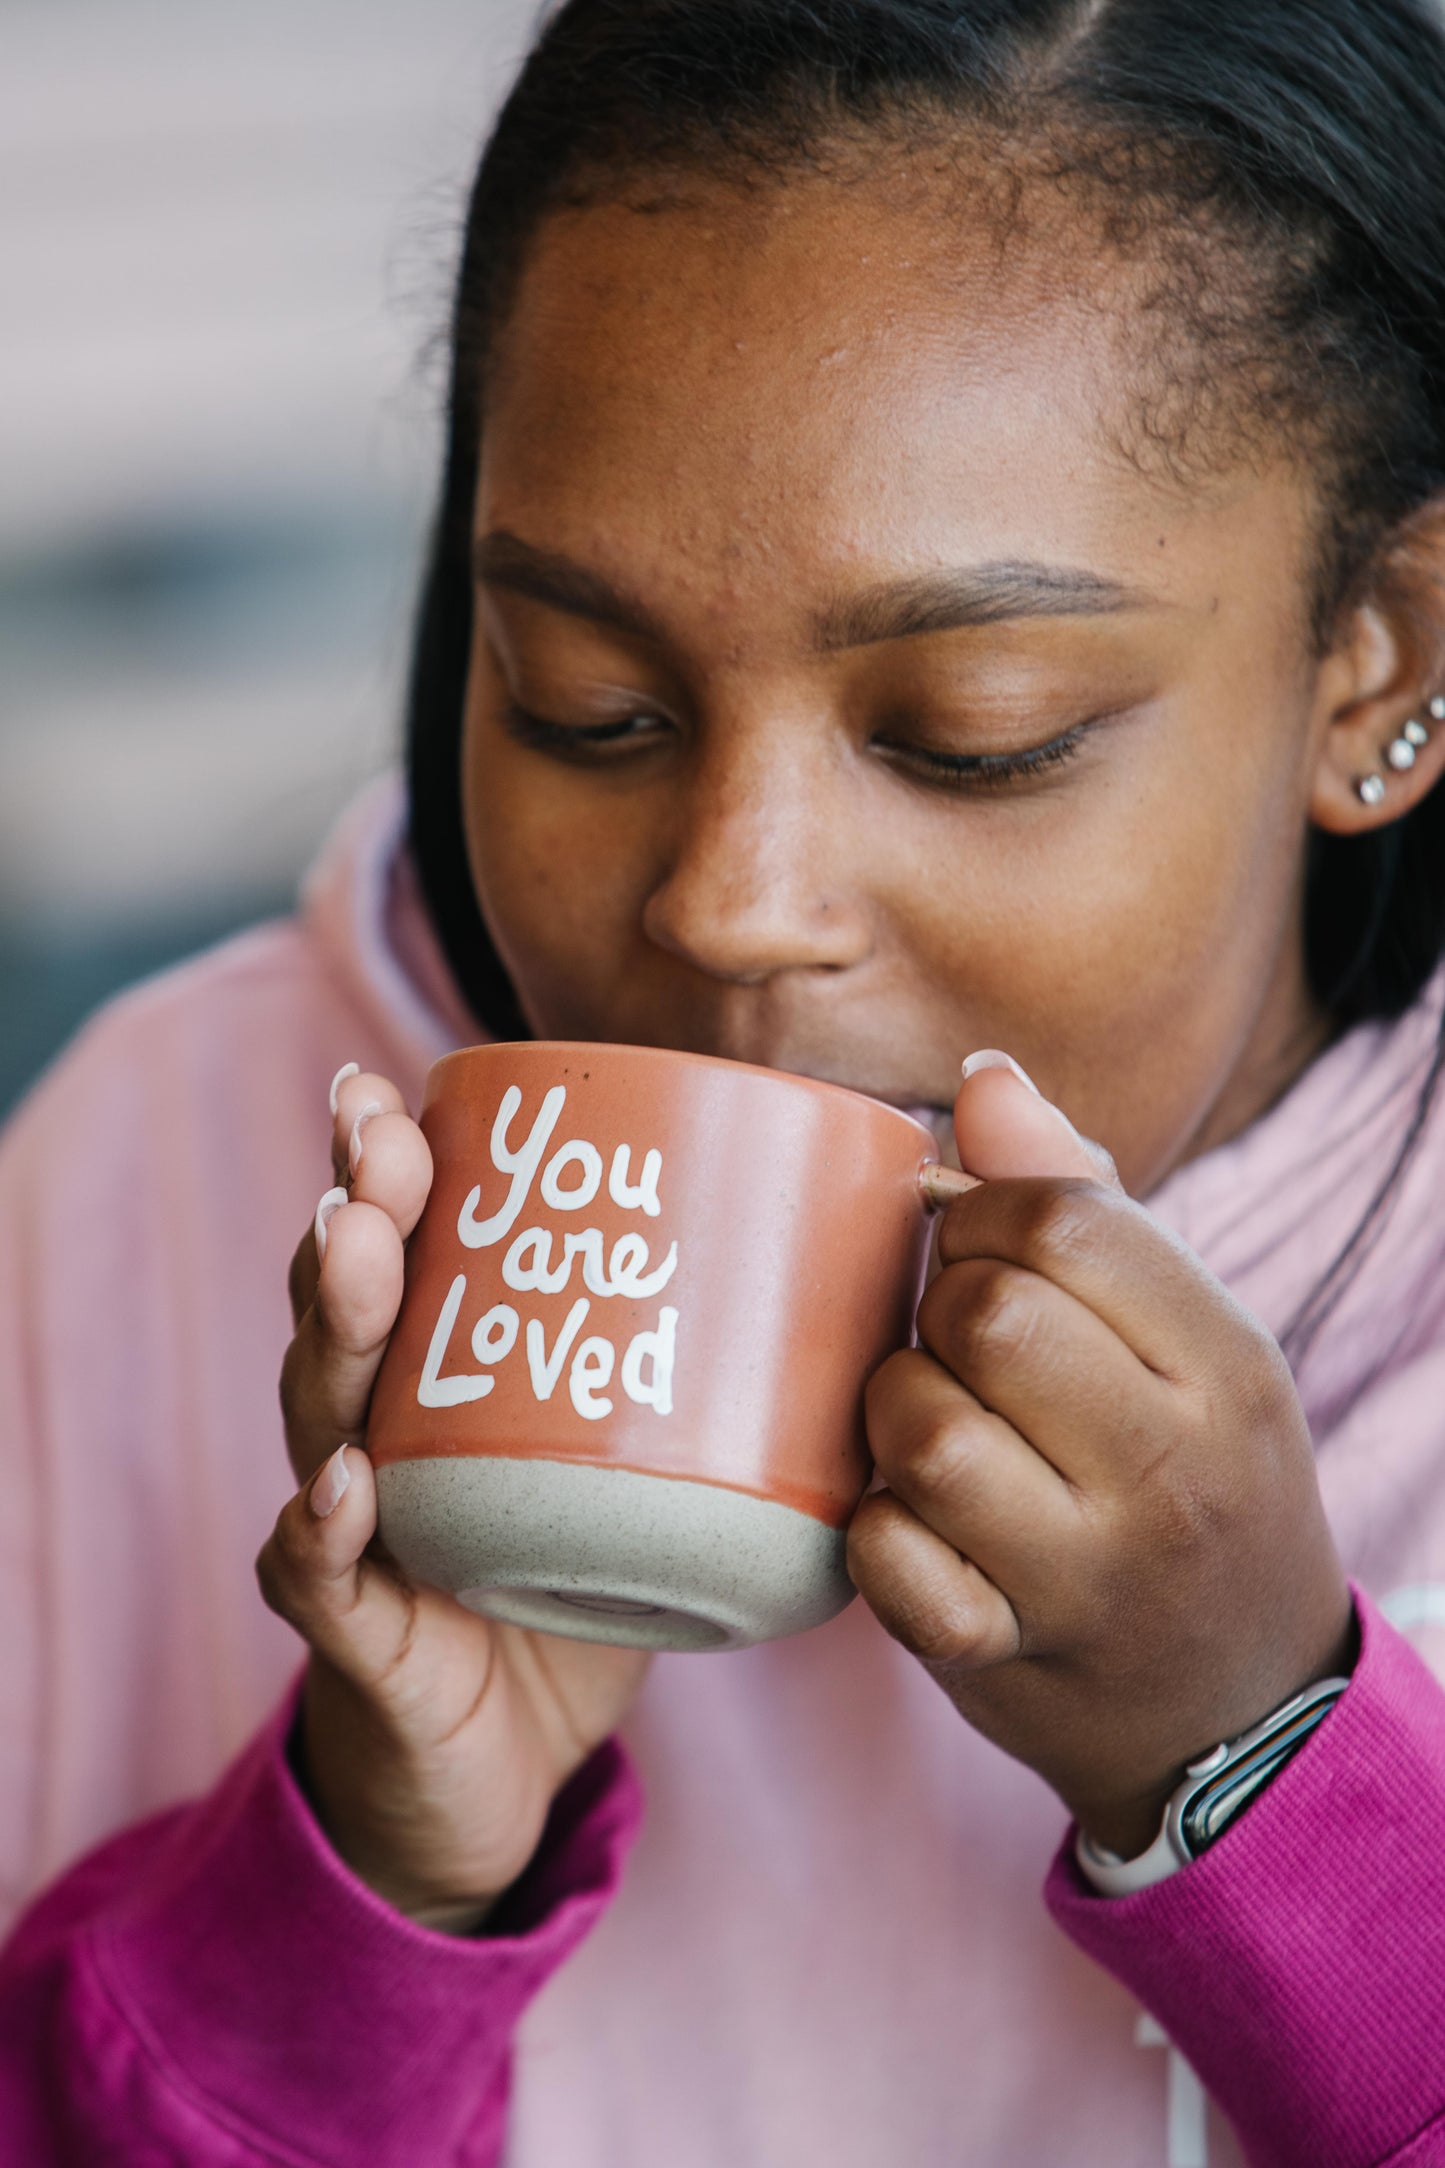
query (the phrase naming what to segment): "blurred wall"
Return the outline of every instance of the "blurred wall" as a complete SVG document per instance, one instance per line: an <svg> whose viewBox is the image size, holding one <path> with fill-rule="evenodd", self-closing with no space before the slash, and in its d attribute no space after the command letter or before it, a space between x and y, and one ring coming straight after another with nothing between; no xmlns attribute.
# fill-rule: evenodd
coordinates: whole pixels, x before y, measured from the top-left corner
<svg viewBox="0 0 1445 2168"><path fill-rule="evenodd" d="M88 1007L118 984L287 901L326 826L357 787L395 755L411 598L437 454L442 335L464 191L484 129L527 42L536 0L251 0L243 7L183 0L0 0L0 1110L11 1102Z"/></svg>

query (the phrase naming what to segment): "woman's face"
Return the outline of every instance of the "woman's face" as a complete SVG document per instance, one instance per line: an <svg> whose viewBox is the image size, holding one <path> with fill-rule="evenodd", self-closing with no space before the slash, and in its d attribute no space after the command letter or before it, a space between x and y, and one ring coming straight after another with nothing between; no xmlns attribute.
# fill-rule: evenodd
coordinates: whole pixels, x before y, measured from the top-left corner
<svg viewBox="0 0 1445 2168"><path fill-rule="evenodd" d="M539 1035L671 1045L831 1079L907 1106L947 1109L969 1050L1002 1046L1114 1157L1135 1192L1250 1119L1309 1054L1320 1033L1303 988L1299 905L1303 843L1324 720L1305 627L1311 508L1304 483L1280 466L1171 487L1117 451L1133 400L1124 276L1064 231L1002 253L992 232L815 181L746 202L722 195L648 211L605 205L555 216L538 237L495 361L477 499L477 609L465 737L466 822L479 898L530 1025Z"/></svg>

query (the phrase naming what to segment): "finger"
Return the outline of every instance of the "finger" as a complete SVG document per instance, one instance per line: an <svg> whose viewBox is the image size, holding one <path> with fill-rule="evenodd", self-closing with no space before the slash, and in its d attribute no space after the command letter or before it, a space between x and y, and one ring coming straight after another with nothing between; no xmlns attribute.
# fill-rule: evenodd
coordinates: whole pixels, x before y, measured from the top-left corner
<svg viewBox="0 0 1445 2168"><path fill-rule="evenodd" d="M305 1480L342 1442L364 1430L372 1386L400 1307L404 1278L404 1253L400 1234L388 1214L369 1202L353 1201L339 1207L330 1221L314 1301L302 1318L283 1362L281 1392L288 1446L298 1478Z"/></svg>
<svg viewBox="0 0 1445 2168"><path fill-rule="evenodd" d="M350 1075L340 1074L334 1086L335 1104L332 1133L332 1162L337 1181L345 1183L350 1177L353 1140L358 1140L358 1122L362 1138L371 1119L382 1113L404 1113L406 1109L402 1094L390 1080L374 1072L358 1072Z"/></svg>
<svg viewBox="0 0 1445 2168"><path fill-rule="evenodd" d="M1074 1177L1114 1184L1118 1181L1111 1160L1103 1148L1082 1137L1059 1108L1044 1099L1012 1058L996 1050L984 1050L968 1057L954 1109L954 1127L962 1169L987 1180L1034 1176Z"/></svg>
<svg viewBox="0 0 1445 2168"><path fill-rule="evenodd" d="M1091 1491L1133 1481L1158 1458L1161 1441L1176 1420L1170 1389L1095 1312L1036 1273L986 1257L944 1266L925 1294L918 1312L919 1343L987 1410L1011 1428L1069 1484Z"/></svg>
<svg viewBox="0 0 1445 2168"><path fill-rule="evenodd" d="M287 1281L294 1325L298 1323L314 1299L331 1214L339 1202L337 1191L380 1206L393 1220L404 1240L413 1232L431 1188L432 1168L431 1152L419 1127L406 1115L396 1088L377 1074L362 1075L354 1062L339 1070L331 1088L333 1187L325 1191L313 1223L299 1241L290 1263Z"/></svg>
<svg viewBox="0 0 1445 2168"><path fill-rule="evenodd" d="M433 1172L432 1154L420 1127L403 1111L387 1111L359 1119L351 1165L350 1199L372 1204L387 1214L404 1241L413 1232L429 1194Z"/></svg>
<svg viewBox="0 0 1445 2168"><path fill-rule="evenodd" d="M891 1358L871 1380L866 1399L867 1432L875 1463L892 1493L955 1551L966 1555L1014 1599L1027 1601L1054 1572L1053 1561L1075 1534L1081 1507L1069 1487L1009 1424L985 1408L928 1354L907 1349Z"/></svg>
<svg viewBox="0 0 1445 2168"><path fill-rule="evenodd" d="M417 1598L383 1565L364 1555L377 1526L374 1476L366 1455L354 1446L341 1448L285 1507L257 1561L257 1576L266 1605L289 1623L314 1650L361 1689L373 1688L394 1669L410 1641Z"/></svg>
<svg viewBox="0 0 1445 2168"><path fill-rule="evenodd" d="M1177 1237L1118 1189L1086 1180L994 1179L952 1204L939 1223L938 1252L942 1266L973 1259L991 1259L1039 1275L1089 1309L1152 1370L1180 1382L1194 1382L1214 1362L1214 1327L1237 1326L1244 1313Z"/></svg>
<svg viewBox="0 0 1445 2168"><path fill-rule="evenodd" d="M1007 1662L1020 1653L1022 1638L1018 1621L1005 1595L970 1561L963 1558L886 1489L866 1495L848 1529L847 1567L856 1587L890 1635L926 1663L972 1670Z"/></svg>

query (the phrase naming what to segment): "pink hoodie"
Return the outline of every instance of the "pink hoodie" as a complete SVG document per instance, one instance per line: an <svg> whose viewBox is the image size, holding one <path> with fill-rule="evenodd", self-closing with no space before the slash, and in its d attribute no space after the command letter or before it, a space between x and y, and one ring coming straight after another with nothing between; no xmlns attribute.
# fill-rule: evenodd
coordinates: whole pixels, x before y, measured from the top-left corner
<svg viewBox="0 0 1445 2168"><path fill-rule="evenodd" d="M418 906L390 783L356 809L313 880L298 920L258 931L112 1004L31 1097L0 1146L0 1648L0 1874L12 1910L46 1882L0 1961L0 2161L17 2164L465 2164L552 2168L1216 2168L1242 2159L1297 2168L1414 2168L1445 2160L1445 1697L1402 1633L1445 1668L1445 1113L1435 1116L1385 1225L1300 1373L1340 1548L1362 1588L1363 1660L1344 1701L1277 1783L1203 1861L1141 1896L1112 1902L1087 1892L1068 1863L1062 1810L1040 1781L976 1737L860 1603L818 1633L736 1655L658 1660L624 1740L599 1752L558 1803L541 1851L487 1939L447 1940L391 1914L331 1854L290 1777L284 1752L298 1648L255 1595L251 1562L290 1487L274 1388L288 1329L284 1267L327 1179L327 1081L347 1058L389 1072L414 1100L431 1058L470 1032ZM1353 1033L1247 1135L1175 1176L1153 1206L1278 1331L1355 1225L1407 1127L1445 1001L1442 985L1396 1028Z"/></svg>

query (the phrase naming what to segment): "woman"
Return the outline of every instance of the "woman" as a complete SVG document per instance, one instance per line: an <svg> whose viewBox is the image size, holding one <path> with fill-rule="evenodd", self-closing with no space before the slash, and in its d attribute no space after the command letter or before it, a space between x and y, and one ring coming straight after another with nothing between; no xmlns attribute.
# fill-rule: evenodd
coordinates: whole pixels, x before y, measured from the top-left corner
<svg viewBox="0 0 1445 2168"><path fill-rule="evenodd" d="M1133 0L572 0L553 17L482 161L459 279L449 453L413 680L408 856L385 805L366 808L312 888L304 914L132 997L95 1025L17 1121L6 1151L17 1507L11 1546L11 1879L32 1888L117 1827L21 1919L4 1972L10 2157L59 2160L669 2163L1228 2161L1316 2163L1423 2163L1445 2152L1437 1914L1445 1892L1445 1699L1388 1618L1438 1618L1445 1560L1441 1043L1445 725L1445 41L1414 0L1223 0L1182 11ZM849 1537L861 1602L825 1631L714 1663L633 1657L493 1627L365 1557L375 1504L359 1439L431 1167L408 1106L430 1055L481 1030L660 1043L765 1062L929 1109L985 1184L948 1214L918 1334L869 1388L869 1437L884 1480ZM1159 1831L1187 1771L1265 1723L1267 1784L1219 1796L1180 1854ZM285 1334L271 1276L315 1195L331 1073L333 1185L295 1255L282 1406L300 1492L285 1506L264 1387ZM279 1505L261 1587L311 1647L300 1695L283 1693L289 1645L257 1626L244 1568Z"/></svg>

